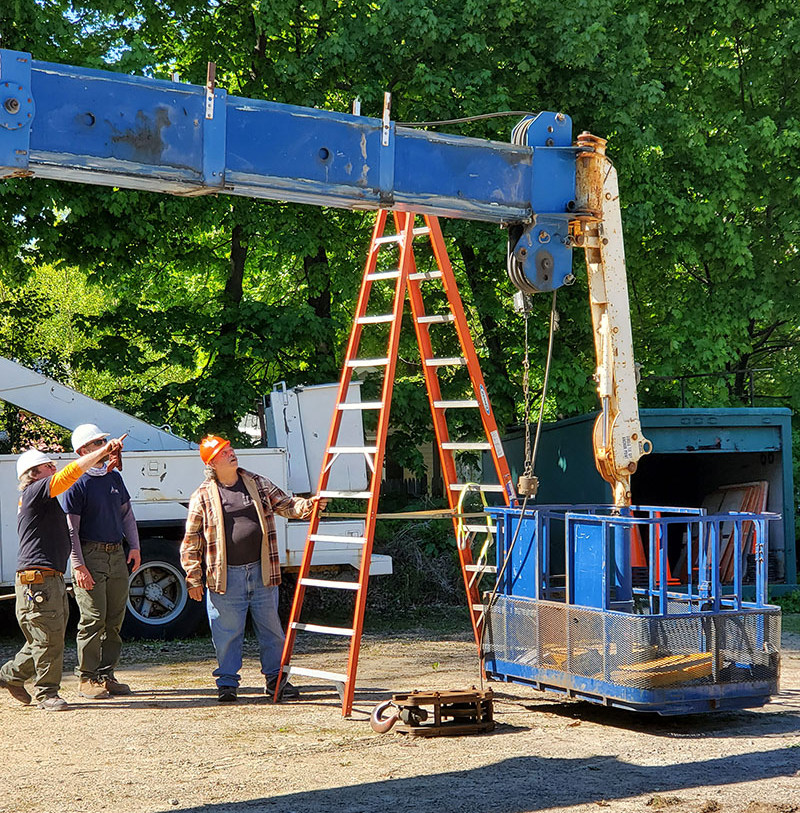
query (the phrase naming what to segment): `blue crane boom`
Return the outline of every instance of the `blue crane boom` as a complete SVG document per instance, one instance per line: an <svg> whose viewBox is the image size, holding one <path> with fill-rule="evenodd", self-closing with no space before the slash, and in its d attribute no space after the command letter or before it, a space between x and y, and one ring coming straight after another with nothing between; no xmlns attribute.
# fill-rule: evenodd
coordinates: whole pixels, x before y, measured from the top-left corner
<svg viewBox="0 0 800 813"><path fill-rule="evenodd" d="M386 113L381 119L230 96L210 78L207 87L37 61L27 53L0 49L0 175L30 176L191 196L220 193L363 210L383 208L506 224L525 224L518 248L528 247L519 258L533 289L550 290L571 278L571 257L568 222L575 214L575 150L569 116L542 112L525 127L522 145L437 133L394 124ZM540 234L547 234L547 246L541 246Z"/></svg>

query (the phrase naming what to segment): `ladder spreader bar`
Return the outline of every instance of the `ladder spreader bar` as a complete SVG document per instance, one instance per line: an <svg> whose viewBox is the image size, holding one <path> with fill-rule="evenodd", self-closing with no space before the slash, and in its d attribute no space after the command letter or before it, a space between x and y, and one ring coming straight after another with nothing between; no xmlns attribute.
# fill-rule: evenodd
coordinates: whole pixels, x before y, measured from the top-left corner
<svg viewBox="0 0 800 813"><path fill-rule="evenodd" d="M291 625L292 628L297 630L321 634L326 634L347 637L352 637L354 630L349 628L333 627L297 622L293 622Z"/></svg>
<svg viewBox="0 0 800 813"><path fill-rule="evenodd" d="M302 578L299 583L304 586L313 587L326 588L344 590L359 590L359 582L348 582L332 580L328 580L309 578Z"/></svg>
<svg viewBox="0 0 800 813"><path fill-rule="evenodd" d="M441 445L442 448L448 450L487 450L491 449L491 444L487 442L457 442L443 442Z"/></svg>

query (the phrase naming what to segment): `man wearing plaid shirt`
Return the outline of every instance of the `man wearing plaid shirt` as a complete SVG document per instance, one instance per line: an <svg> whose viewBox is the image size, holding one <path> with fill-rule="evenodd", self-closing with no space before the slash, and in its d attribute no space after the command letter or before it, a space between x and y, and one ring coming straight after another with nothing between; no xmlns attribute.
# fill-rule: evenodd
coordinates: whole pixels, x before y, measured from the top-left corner
<svg viewBox="0 0 800 813"><path fill-rule="evenodd" d="M248 609L251 615L259 644L262 671L266 679L265 694L273 695L278 680L284 635L278 614L278 588L281 578L274 513L289 518L307 518L318 501L323 511L327 501L318 497L307 499L290 497L266 478L239 468L236 454L227 440L211 434L200 443L200 457L206 465L206 479L192 495L189 506L185 534L181 546L181 557L190 597L199 602L203 596L203 563L207 588L207 609L218 665L214 673L220 702L236 702L242 663L242 646ZM283 698L298 698L299 691L284 679L280 693Z"/></svg>

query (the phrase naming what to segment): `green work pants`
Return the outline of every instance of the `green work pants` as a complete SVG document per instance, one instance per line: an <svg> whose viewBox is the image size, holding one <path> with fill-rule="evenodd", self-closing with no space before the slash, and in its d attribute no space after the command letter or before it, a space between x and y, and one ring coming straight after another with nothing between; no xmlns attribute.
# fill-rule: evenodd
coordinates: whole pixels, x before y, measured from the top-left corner
<svg viewBox="0 0 800 813"><path fill-rule="evenodd" d="M74 595L80 611L80 617L76 638L78 662L75 672L80 677L86 679L99 679L112 675L118 662L121 650L120 631L125 613L128 594L128 570L122 544L113 548L95 543L85 543L82 549L84 561L96 584L90 591L74 585Z"/></svg>
<svg viewBox="0 0 800 813"><path fill-rule="evenodd" d="M26 643L13 659L5 663L0 670L0 678L9 683L22 684L35 677L32 694L38 702L58 694L62 675L65 631L69 610L63 575L57 574L46 574L41 584L21 584L18 574L15 583L16 605L16 617L25 637Z"/></svg>

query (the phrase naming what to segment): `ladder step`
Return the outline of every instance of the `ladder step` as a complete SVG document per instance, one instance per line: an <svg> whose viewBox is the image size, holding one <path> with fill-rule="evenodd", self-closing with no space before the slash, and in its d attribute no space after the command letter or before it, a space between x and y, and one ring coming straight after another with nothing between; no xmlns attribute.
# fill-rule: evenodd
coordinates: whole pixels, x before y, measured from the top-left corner
<svg viewBox="0 0 800 813"><path fill-rule="evenodd" d="M382 401L362 401L364 402L346 403L341 403L337 405L337 409L342 411L349 410L361 410L380 409L384 406Z"/></svg>
<svg viewBox="0 0 800 813"><path fill-rule="evenodd" d="M441 444L441 448L447 450L487 450L491 449L491 444L487 442L445 442Z"/></svg>
<svg viewBox="0 0 800 813"><path fill-rule="evenodd" d="M394 234L385 235L378 237L373 240L373 245L382 245L396 243L400 243L403 239L403 232L399 232Z"/></svg>
<svg viewBox="0 0 800 813"><path fill-rule="evenodd" d="M400 273L399 268L395 270L378 272L373 272L367 275L366 278L371 281L378 280L391 279L395 279L399 277Z"/></svg>
<svg viewBox="0 0 800 813"><path fill-rule="evenodd" d="M466 399L468 400L436 401L433 402L433 407L439 409L456 408L477 408L479 405L477 400L471 399Z"/></svg>
<svg viewBox="0 0 800 813"><path fill-rule="evenodd" d="M383 314L381 315L372 315L359 317L355 320L357 324L376 324L392 322L394 317L393 314Z"/></svg>
<svg viewBox="0 0 800 813"><path fill-rule="evenodd" d="M333 454L373 454L377 452L377 446L348 447L346 446L334 446L328 448L328 453Z"/></svg>
<svg viewBox="0 0 800 813"><path fill-rule="evenodd" d="M427 367L449 366L467 366L468 363L466 358L462 357L442 357L438 358L431 358L424 360Z"/></svg>
<svg viewBox="0 0 800 813"><path fill-rule="evenodd" d="M485 609L483 604L473 604L472 607L473 610L476 611L483 613L484 609Z"/></svg>
<svg viewBox="0 0 800 813"><path fill-rule="evenodd" d="M385 366L389 364L389 358L375 358L371 359L356 359L348 360L346 364L347 368L359 368L377 366Z"/></svg>
<svg viewBox="0 0 800 813"><path fill-rule="evenodd" d="M356 536L350 536L327 534L311 534L308 541L328 543L336 543L348 545L363 545L366 541L366 537Z"/></svg>
<svg viewBox="0 0 800 813"><path fill-rule="evenodd" d="M319 495L323 497L334 498L367 499L369 499L373 494L369 491L321 491Z"/></svg>
<svg viewBox="0 0 800 813"><path fill-rule="evenodd" d="M451 491L462 491L468 488L482 492L489 493L504 493L505 490L502 485L496 484L479 484L476 490L473 485L457 483L455 484L450 484L449 487Z"/></svg>
<svg viewBox="0 0 800 813"><path fill-rule="evenodd" d="M359 590L359 582L350 582L309 578L302 578L299 583L304 586L345 590Z"/></svg>
<svg viewBox="0 0 800 813"><path fill-rule="evenodd" d="M417 319L418 324L424 324L447 323L455 321L455 317L451 312L446 314L439 314L422 316Z"/></svg>
<svg viewBox="0 0 800 813"><path fill-rule="evenodd" d="M472 524L465 524L460 527L468 533L494 533L494 528L490 528L488 525Z"/></svg>
<svg viewBox="0 0 800 813"><path fill-rule="evenodd" d="M338 683L347 683L348 680L345 674L336 673L308 668L297 667L289 665L284 667L283 670L287 675L297 675L307 677L318 678L324 680L329 680Z"/></svg>
<svg viewBox="0 0 800 813"><path fill-rule="evenodd" d="M472 565L465 565L464 569L469 572L475 572L495 574L497 573L497 566L481 565L474 564Z"/></svg>
<svg viewBox="0 0 800 813"><path fill-rule="evenodd" d="M355 631L349 628L333 627L297 622L293 622L290 627L297 630L322 634L338 635L339 636L352 637Z"/></svg>
<svg viewBox="0 0 800 813"><path fill-rule="evenodd" d="M409 275L409 280L430 280L442 278L442 271L433 271L431 272L416 272Z"/></svg>

